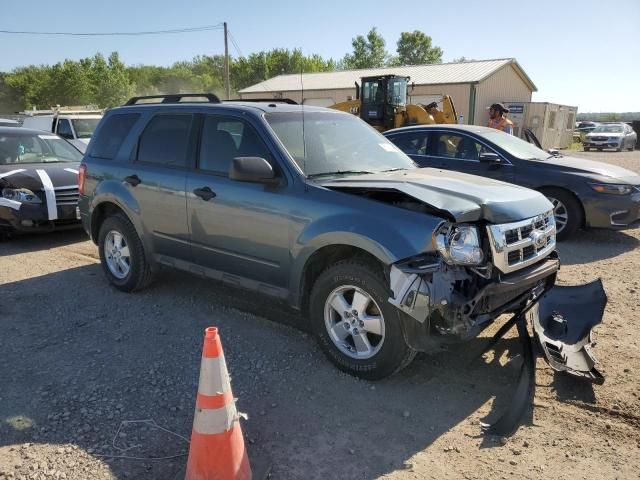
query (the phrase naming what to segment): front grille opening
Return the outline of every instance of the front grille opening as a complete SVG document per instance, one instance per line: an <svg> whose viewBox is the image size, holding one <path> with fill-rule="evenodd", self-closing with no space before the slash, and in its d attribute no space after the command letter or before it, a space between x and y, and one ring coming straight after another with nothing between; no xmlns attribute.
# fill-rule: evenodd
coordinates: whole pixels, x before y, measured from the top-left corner
<svg viewBox="0 0 640 480"><path fill-rule="evenodd" d="M534 245L530 245L525 247L522 249L522 254L523 260L527 260L533 257L536 253Z"/></svg>
<svg viewBox="0 0 640 480"><path fill-rule="evenodd" d="M506 232L505 233L505 240L508 245L516 242L519 240L518 229L514 229Z"/></svg>
<svg viewBox="0 0 640 480"><path fill-rule="evenodd" d="M549 355L558 362L564 364L565 362L561 352L559 348L551 343L545 342Z"/></svg>
<svg viewBox="0 0 640 480"><path fill-rule="evenodd" d="M520 262L520 250L516 250L508 253L508 261L509 265L512 265L517 263Z"/></svg>

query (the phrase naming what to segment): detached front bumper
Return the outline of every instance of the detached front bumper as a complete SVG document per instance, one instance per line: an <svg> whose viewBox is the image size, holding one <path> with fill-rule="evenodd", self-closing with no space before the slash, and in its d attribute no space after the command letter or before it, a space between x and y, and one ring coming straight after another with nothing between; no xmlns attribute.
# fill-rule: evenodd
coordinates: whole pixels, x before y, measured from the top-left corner
<svg viewBox="0 0 640 480"><path fill-rule="evenodd" d="M42 204L35 205L21 204L22 205L0 206L0 229L24 233L31 232L44 232L61 229L80 228L79 214L75 205L57 206L57 219L53 220L49 220L48 211L46 205Z"/></svg>

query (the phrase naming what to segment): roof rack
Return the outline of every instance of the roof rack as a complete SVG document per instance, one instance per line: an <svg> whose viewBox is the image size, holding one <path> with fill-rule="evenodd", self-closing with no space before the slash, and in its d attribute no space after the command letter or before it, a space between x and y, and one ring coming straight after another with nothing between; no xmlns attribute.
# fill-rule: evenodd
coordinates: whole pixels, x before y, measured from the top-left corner
<svg viewBox="0 0 640 480"><path fill-rule="evenodd" d="M271 98L254 98L252 99L235 99L225 100L225 102L249 102L272 103L283 103L293 105L297 105L299 103L289 98L281 98L277 99Z"/></svg>
<svg viewBox="0 0 640 480"><path fill-rule="evenodd" d="M201 100L196 100L197 103L221 103L220 99L215 94L205 93L190 93L188 94L170 94L162 95L140 96L130 98L124 105L126 106L142 104L165 104L182 103L184 99L192 98Z"/></svg>

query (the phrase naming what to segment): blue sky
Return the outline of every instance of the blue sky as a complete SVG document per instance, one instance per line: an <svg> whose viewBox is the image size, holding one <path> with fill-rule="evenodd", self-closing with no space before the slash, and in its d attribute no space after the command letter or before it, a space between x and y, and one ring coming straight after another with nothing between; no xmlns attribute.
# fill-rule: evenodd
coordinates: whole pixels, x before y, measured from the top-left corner
<svg viewBox="0 0 640 480"><path fill-rule="evenodd" d="M461 56L477 59L515 57L539 88L533 100L577 105L580 111L640 111L640 61L640 0L618 0L611 2L588 0L540 0L531 2L507 1L497 2L462 0L398 2L371 0L366 2L344 1L287 1L151 0L63 1L23 0L19 2L3 2L0 29L64 31L139 31L211 25L226 21L243 54L277 47L300 48L307 54L315 53L338 59L351 50L351 38L376 26L387 42L387 49L393 53L400 31L422 30L433 38L435 44L443 48L445 62ZM0 72L22 65L50 63L118 50L126 64L153 64L166 65L201 54L223 53L222 30L176 35L137 37L59 37L0 35ZM230 44L231 54L237 56L238 52Z"/></svg>

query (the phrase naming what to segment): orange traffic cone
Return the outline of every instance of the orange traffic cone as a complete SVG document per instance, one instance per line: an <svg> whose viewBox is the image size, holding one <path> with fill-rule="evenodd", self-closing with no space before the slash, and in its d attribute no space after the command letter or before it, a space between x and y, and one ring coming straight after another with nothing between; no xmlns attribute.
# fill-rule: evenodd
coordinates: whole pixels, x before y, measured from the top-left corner
<svg viewBox="0 0 640 480"><path fill-rule="evenodd" d="M211 327L205 329L204 343L195 412L185 480L212 480L251 479L252 475L232 392L224 356L217 328Z"/></svg>

